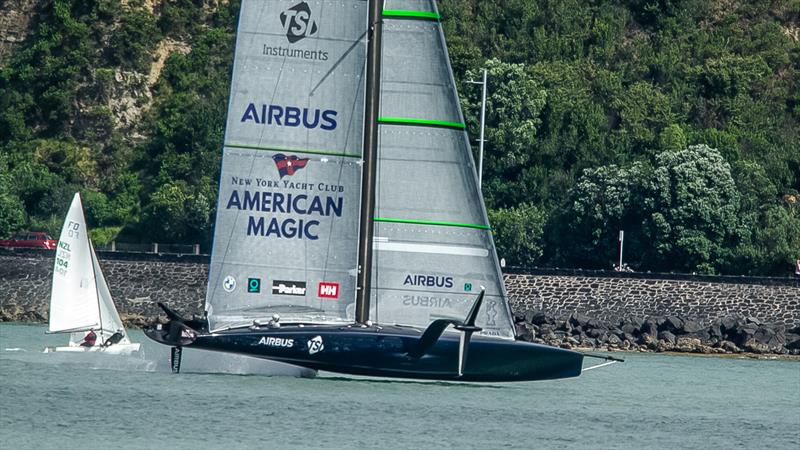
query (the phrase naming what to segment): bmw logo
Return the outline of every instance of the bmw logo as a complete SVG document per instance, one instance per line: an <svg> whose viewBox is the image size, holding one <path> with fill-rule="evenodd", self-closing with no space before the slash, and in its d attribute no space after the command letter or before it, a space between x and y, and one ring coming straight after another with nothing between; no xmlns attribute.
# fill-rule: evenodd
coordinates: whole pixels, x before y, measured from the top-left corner
<svg viewBox="0 0 800 450"><path fill-rule="evenodd" d="M230 293L234 291L236 287L236 281L234 277L229 275L223 281L223 287L225 291Z"/></svg>

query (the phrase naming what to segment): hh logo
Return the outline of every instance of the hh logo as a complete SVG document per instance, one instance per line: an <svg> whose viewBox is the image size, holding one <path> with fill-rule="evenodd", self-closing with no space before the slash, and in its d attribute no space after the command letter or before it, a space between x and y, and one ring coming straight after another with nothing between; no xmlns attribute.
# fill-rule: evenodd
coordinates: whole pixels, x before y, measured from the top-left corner
<svg viewBox="0 0 800 450"><path fill-rule="evenodd" d="M284 30L289 43L294 43L306 37L312 36L317 33L318 28L315 22L311 17L311 11L309 5L304 1L280 13L280 19Z"/></svg>
<svg viewBox="0 0 800 450"><path fill-rule="evenodd" d="M318 286L318 297L323 298L338 299L339 295L339 283L324 282L320 282Z"/></svg>
<svg viewBox="0 0 800 450"><path fill-rule="evenodd" d="M292 176L297 171L303 168L307 165L309 158L299 158L293 155L275 154L273 159L279 172L280 178L282 178L287 175Z"/></svg>
<svg viewBox="0 0 800 450"><path fill-rule="evenodd" d="M324 349L323 341L321 336L317 336L307 342L308 351L310 355L323 351Z"/></svg>

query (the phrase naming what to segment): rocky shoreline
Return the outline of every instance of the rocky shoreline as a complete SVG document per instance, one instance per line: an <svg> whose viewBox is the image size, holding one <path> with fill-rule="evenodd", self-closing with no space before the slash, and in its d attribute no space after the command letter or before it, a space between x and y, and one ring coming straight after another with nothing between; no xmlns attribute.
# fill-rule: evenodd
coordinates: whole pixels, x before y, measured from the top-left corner
<svg viewBox="0 0 800 450"><path fill-rule="evenodd" d="M764 323L753 317L733 315L714 321L708 325L680 316L640 317L628 317L613 323L592 318L579 313L574 313L567 317L555 317L539 310L530 310L515 316L517 334L521 340L571 349L590 349L612 351L670 352L710 354L800 355L800 326L789 329L782 323Z"/></svg>
<svg viewBox="0 0 800 450"><path fill-rule="evenodd" d="M744 354L800 356L800 280L735 277L707 277L667 274L610 273L561 269L528 269L504 274L510 306L516 317L517 333L522 339L561 347L612 351L689 352L702 355ZM202 314L208 277L208 257L203 255L174 255L119 253L102 253L101 265L112 288L117 308L126 326L139 329L163 313L156 304L162 301L186 317ZM53 251L0 251L0 321L47 323L53 262Z"/></svg>
<svg viewBox="0 0 800 450"><path fill-rule="evenodd" d="M775 324L763 323L756 318L732 315L705 326L693 320L680 316L646 317L630 317L611 324L576 312L565 318L559 318L534 309L515 316L517 336L520 340L570 349L608 351L690 353L712 355L743 355L747 354L764 355L800 356L800 326L789 329L782 323ZM0 322L16 322L47 323L47 318L42 311L0 308ZM144 327L156 317L121 313L125 327L136 329Z"/></svg>

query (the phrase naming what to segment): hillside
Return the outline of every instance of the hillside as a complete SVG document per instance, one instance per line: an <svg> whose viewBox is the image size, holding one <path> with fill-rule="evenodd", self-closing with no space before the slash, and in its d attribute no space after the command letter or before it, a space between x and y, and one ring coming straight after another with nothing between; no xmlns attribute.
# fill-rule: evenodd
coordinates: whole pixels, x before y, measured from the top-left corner
<svg viewBox="0 0 800 450"><path fill-rule="evenodd" d="M490 76L484 191L500 254L513 264L608 269L616 259L618 230L625 230L625 261L636 270L769 275L789 274L800 251L800 5L798 1L617 0L613 1L541 0L440 0L440 6L451 57L471 133L476 136L480 89L461 83L488 67ZM199 242L207 249L211 239L238 1L0 0L0 238L20 229L45 229L56 235L73 191L83 192L94 240Z"/></svg>

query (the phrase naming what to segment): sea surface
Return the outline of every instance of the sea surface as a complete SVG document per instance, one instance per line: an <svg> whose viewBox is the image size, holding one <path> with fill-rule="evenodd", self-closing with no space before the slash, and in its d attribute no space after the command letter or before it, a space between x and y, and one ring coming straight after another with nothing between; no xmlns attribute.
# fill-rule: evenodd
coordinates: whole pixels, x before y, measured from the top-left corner
<svg viewBox="0 0 800 450"><path fill-rule="evenodd" d="M174 449L393 448L503 448L739 448L800 449L800 362L625 353L626 362L590 371L575 379L503 384L471 384L353 379L326 373L314 378L242 374L270 373L274 366L247 358L231 359L186 351L182 374L169 374L168 348L148 340L140 331L130 331L132 339L143 344L141 355L128 357L93 354L43 354L43 347L66 344L66 335L45 335L46 326L0 323L0 449Z"/></svg>

